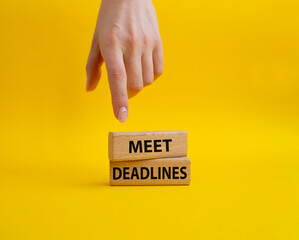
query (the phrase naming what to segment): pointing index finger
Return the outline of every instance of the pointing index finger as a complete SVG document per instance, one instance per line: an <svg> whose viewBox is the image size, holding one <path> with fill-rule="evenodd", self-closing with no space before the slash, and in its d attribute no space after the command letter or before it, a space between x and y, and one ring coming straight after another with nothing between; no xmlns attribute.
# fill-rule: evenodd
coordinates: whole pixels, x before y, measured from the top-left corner
<svg viewBox="0 0 299 240"><path fill-rule="evenodd" d="M111 48L107 48L103 51L103 55L106 65L112 100L113 109L115 117L121 122L125 122L128 114L128 106L127 83L127 79L122 50L117 48L113 48L109 47Z"/></svg>

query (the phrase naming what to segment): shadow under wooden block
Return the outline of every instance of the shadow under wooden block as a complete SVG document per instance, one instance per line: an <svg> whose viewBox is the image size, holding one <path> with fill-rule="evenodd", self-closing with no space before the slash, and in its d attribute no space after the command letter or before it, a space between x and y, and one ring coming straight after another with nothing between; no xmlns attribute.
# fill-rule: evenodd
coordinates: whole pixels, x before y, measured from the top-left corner
<svg viewBox="0 0 299 240"><path fill-rule="evenodd" d="M170 157L183 157L187 156L187 131L151 131L147 132L109 132L109 158L111 161L115 161L148 159Z"/></svg>
<svg viewBox="0 0 299 240"><path fill-rule="evenodd" d="M110 161L110 185L189 185L191 178L191 166L190 159L186 157L182 157L180 158L164 158L147 160L133 161Z"/></svg>

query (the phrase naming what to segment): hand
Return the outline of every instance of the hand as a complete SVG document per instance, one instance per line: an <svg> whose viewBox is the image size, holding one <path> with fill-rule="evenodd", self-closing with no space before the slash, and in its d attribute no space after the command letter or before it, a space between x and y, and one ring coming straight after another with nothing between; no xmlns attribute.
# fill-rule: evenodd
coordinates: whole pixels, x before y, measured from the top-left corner
<svg viewBox="0 0 299 240"><path fill-rule="evenodd" d="M157 18L154 7L150 0L102 0L95 31L92 42L91 48L86 67L87 77L87 91L91 91L95 89L101 76L101 66L105 60L111 94L113 109L115 117L121 122L125 122L128 114L128 98L133 97L146 86L150 85L163 71L163 57L162 44L158 26Z"/></svg>

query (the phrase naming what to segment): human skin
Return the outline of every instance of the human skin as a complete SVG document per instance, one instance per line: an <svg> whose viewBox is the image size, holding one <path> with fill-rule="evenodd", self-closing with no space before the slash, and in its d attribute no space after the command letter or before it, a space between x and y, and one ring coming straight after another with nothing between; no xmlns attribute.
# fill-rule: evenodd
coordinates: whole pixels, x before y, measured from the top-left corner
<svg viewBox="0 0 299 240"><path fill-rule="evenodd" d="M101 67L104 62L106 66L111 95L114 114L117 119L121 122L125 122L128 115L128 99L134 96L146 86L150 85L163 71L163 56L162 43L159 31L156 13L151 0L102 0L97 22L86 67L87 79L86 90L91 91L95 89L101 77Z"/></svg>

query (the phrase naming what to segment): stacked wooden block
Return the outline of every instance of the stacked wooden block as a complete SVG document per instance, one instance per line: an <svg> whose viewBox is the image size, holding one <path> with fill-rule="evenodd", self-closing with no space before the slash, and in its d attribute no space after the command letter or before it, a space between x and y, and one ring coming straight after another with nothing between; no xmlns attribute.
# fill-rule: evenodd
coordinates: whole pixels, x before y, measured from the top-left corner
<svg viewBox="0 0 299 240"><path fill-rule="evenodd" d="M191 172L190 159L186 157L187 155L187 131L154 131L152 132L109 132L109 148L110 170L110 185L186 185L190 184L190 176Z"/></svg>

